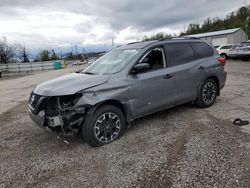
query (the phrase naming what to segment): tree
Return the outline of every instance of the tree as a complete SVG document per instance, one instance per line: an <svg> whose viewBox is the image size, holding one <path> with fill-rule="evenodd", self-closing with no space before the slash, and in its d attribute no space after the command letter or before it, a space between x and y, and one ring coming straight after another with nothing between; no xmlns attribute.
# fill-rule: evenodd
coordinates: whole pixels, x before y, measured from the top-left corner
<svg viewBox="0 0 250 188"><path fill-rule="evenodd" d="M16 54L17 58L21 61L19 62L25 63L29 62L29 56L27 48L25 46L18 44L16 44Z"/></svg>
<svg viewBox="0 0 250 188"><path fill-rule="evenodd" d="M191 24L188 26L188 30L180 34L183 35L187 35L200 33L216 31L217 30L222 30L234 28L241 28L245 30L248 36L250 35L250 6L244 6L235 11L230 13L223 19L217 17L213 18L208 18L201 24Z"/></svg>
<svg viewBox="0 0 250 188"><path fill-rule="evenodd" d="M149 37L145 35L142 40L143 41L159 40L161 39L168 38L172 38L178 36L175 34L166 34L162 32L158 33L154 35L152 35Z"/></svg>
<svg viewBox="0 0 250 188"><path fill-rule="evenodd" d="M47 49L42 51L41 51L39 55L39 60L42 61L49 61L50 59L49 49L48 51Z"/></svg>
<svg viewBox="0 0 250 188"><path fill-rule="evenodd" d="M35 61L50 61L60 59L58 55L56 53L54 49L51 50L45 49L43 50L36 56Z"/></svg>
<svg viewBox="0 0 250 188"><path fill-rule="evenodd" d="M14 46L9 45L7 42L6 38L2 38L4 39L0 39L0 63L7 64L7 63L11 63L15 62L15 50Z"/></svg>
<svg viewBox="0 0 250 188"><path fill-rule="evenodd" d="M52 49L50 53L51 53L51 57L50 60L55 60L59 59L58 55L56 54L54 49Z"/></svg>

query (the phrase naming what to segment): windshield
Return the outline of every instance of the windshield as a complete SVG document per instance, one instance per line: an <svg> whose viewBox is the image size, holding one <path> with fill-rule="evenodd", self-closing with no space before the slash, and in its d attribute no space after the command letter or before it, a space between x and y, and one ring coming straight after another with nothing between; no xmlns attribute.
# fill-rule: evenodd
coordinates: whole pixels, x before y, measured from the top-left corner
<svg viewBox="0 0 250 188"><path fill-rule="evenodd" d="M138 52L138 50L134 49L117 49L111 51L98 59L85 69L82 73L89 74L111 74L116 73L122 70L131 60Z"/></svg>

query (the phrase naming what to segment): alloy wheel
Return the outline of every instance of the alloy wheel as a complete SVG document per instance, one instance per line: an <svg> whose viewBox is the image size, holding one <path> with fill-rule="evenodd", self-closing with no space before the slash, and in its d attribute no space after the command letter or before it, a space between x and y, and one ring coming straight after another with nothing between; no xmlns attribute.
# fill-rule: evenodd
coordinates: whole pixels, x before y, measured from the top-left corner
<svg viewBox="0 0 250 188"><path fill-rule="evenodd" d="M216 85L215 87L214 83L210 82L207 82L203 88L202 95L203 99L206 104L209 104L213 102L216 96Z"/></svg>
<svg viewBox="0 0 250 188"><path fill-rule="evenodd" d="M112 112L106 112L108 113L104 113L99 116L95 124L94 131L95 136L98 141L103 143L107 143L111 142L116 139L120 132L121 128L121 122L118 116Z"/></svg>

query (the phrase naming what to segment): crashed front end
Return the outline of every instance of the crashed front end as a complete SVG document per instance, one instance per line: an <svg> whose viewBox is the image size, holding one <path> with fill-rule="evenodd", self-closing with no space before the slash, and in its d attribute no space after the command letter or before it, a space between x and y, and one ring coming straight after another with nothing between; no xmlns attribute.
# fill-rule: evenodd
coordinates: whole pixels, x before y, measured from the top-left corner
<svg viewBox="0 0 250 188"><path fill-rule="evenodd" d="M76 135L80 129L83 122L86 111L89 106L83 105L79 105L78 102L81 98L83 94L77 93L72 95L60 96L42 96L32 92L29 99L28 109L31 119L39 126L44 129L50 129L55 132L56 132L58 136L67 136Z"/></svg>

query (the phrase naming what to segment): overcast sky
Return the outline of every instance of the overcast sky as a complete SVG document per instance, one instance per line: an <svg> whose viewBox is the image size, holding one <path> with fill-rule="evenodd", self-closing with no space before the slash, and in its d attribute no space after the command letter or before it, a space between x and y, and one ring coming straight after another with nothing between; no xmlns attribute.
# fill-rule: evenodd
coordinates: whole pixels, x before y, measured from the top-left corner
<svg viewBox="0 0 250 188"><path fill-rule="evenodd" d="M209 17L223 16L247 3L247 0L0 0L0 37L6 36L8 41L21 43L25 45L29 48L50 48L61 47L69 48L73 45L86 46L97 45L104 46L104 44L111 45L111 38L114 37L114 42L119 44L134 41L141 38L145 35L154 34L158 32L173 33L178 33L184 30L184 26L188 26L189 23L199 23L203 20Z"/></svg>

